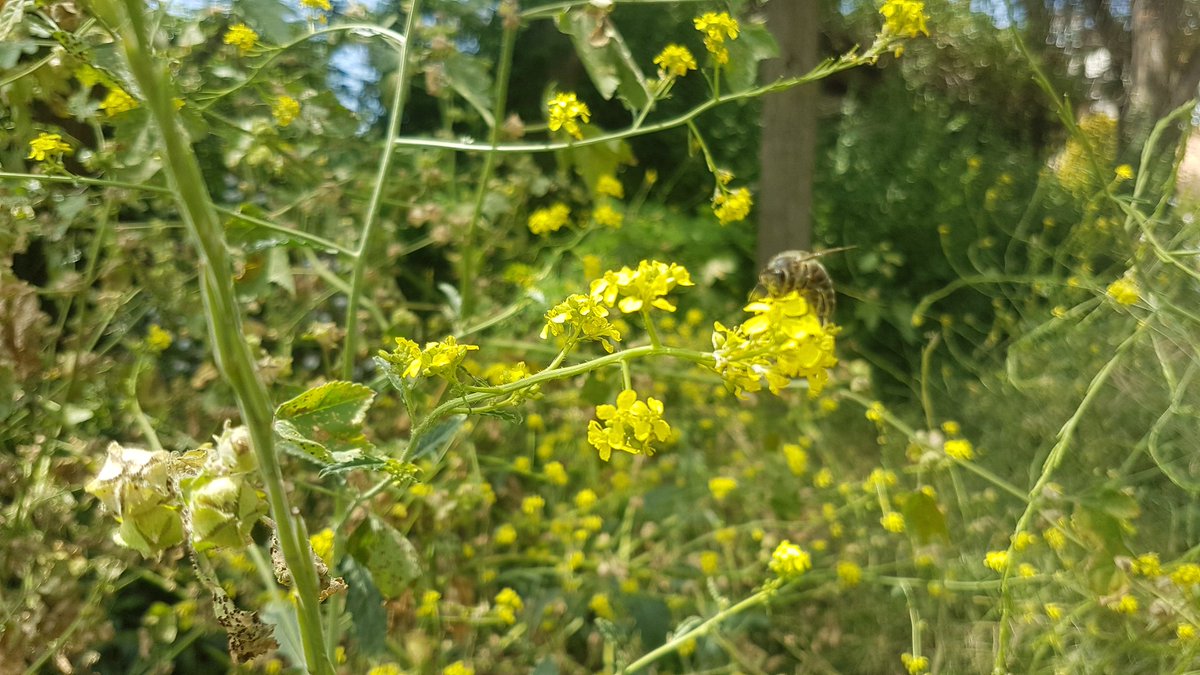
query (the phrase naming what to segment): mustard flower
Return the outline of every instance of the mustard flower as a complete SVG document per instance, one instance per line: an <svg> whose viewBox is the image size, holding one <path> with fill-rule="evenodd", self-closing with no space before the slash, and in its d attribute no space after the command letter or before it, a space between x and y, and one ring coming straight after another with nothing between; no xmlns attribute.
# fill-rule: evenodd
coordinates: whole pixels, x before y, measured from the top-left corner
<svg viewBox="0 0 1200 675"><path fill-rule="evenodd" d="M585 488L576 494L574 498L574 503L576 507L583 511L589 510L598 501L598 496L593 490Z"/></svg>
<svg viewBox="0 0 1200 675"><path fill-rule="evenodd" d="M699 562L701 571L706 577L714 576L719 569L720 557L719 553L712 551L705 551L700 554Z"/></svg>
<svg viewBox="0 0 1200 675"><path fill-rule="evenodd" d="M112 88L108 93L101 103L99 107L104 110L107 117L113 117L117 115L134 109L138 107L137 101L122 89L118 88Z"/></svg>
<svg viewBox="0 0 1200 675"><path fill-rule="evenodd" d="M971 461L974 457L973 445L968 440L962 439L953 439L945 441L943 445L943 450L948 457L962 461Z"/></svg>
<svg viewBox="0 0 1200 675"><path fill-rule="evenodd" d="M789 470L794 476L802 476L807 470L808 455L800 445L792 444L784 444L782 447Z"/></svg>
<svg viewBox="0 0 1200 675"><path fill-rule="evenodd" d="M607 595L602 593L597 593L592 596L588 606L590 610L600 617L610 621L614 621L616 617L610 601Z"/></svg>
<svg viewBox="0 0 1200 675"><path fill-rule="evenodd" d="M1128 306L1135 304L1139 301L1139 290L1137 284L1132 280L1128 278L1123 278L1113 281L1107 288L1107 294L1115 300L1119 304Z"/></svg>
<svg viewBox="0 0 1200 675"><path fill-rule="evenodd" d="M499 592L495 597L496 606L495 611L501 621L508 625L512 625L516 623L516 613L522 611L524 606L521 598L518 593L511 588L506 587Z"/></svg>
<svg viewBox="0 0 1200 675"><path fill-rule="evenodd" d="M1183 563L1170 573L1170 579L1176 586L1183 587L1191 586L1200 583L1200 565L1193 563Z"/></svg>
<svg viewBox="0 0 1200 675"><path fill-rule="evenodd" d="M1000 550L986 552L984 562L985 566L998 573L1002 573L1008 568L1009 562L1009 556L1008 551Z"/></svg>
<svg viewBox="0 0 1200 675"><path fill-rule="evenodd" d="M1051 528L1043 532L1043 537L1049 547L1055 551L1062 551L1066 546L1067 541L1065 533L1060 528Z"/></svg>
<svg viewBox="0 0 1200 675"><path fill-rule="evenodd" d="M624 198L624 191L622 183L613 175L605 174L598 179L595 190L597 194L612 197L618 199Z"/></svg>
<svg viewBox="0 0 1200 675"><path fill-rule="evenodd" d="M1026 550L1038 542L1038 535L1028 532L1021 531L1011 538L1014 551L1021 552Z"/></svg>
<svg viewBox="0 0 1200 675"><path fill-rule="evenodd" d="M442 675L475 675L475 671L473 667L466 665L463 661L459 660L442 669Z"/></svg>
<svg viewBox="0 0 1200 675"><path fill-rule="evenodd" d="M272 105L272 114L277 124L281 127L288 127L299 115L301 107L299 102L294 98L285 95L275 99Z"/></svg>
<svg viewBox="0 0 1200 675"><path fill-rule="evenodd" d="M591 284L590 293L592 299L609 307L617 306L624 314L640 311L648 306L674 313L676 306L665 298L666 294L678 286L694 286L687 269L677 264L642 260L636 270L625 267L617 271L609 271Z"/></svg>
<svg viewBox="0 0 1200 675"><path fill-rule="evenodd" d="M152 324L148 330L145 340L146 347L153 353L161 353L171 346L173 339L170 333L157 324Z"/></svg>
<svg viewBox="0 0 1200 675"><path fill-rule="evenodd" d="M535 210L528 219L528 228L533 234L541 235L556 231L560 229L567 224L570 216L570 208L564 204L556 203L548 207Z"/></svg>
<svg viewBox="0 0 1200 675"><path fill-rule="evenodd" d="M619 229L623 224L624 215L608 204L603 204L593 211L593 219L598 224L615 229Z"/></svg>
<svg viewBox="0 0 1200 675"><path fill-rule="evenodd" d="M827 468L822 468L813 476L813 486L819 488L827 488L833 485L834 479L832 472Z"/></svg>
<svg viewBox="0 0 1200 675"><path fill-rule="evenodd" d="M1161 576L1162 572L1161 566L1158 554L1152 552L1137 556L1132 562L1132 570L1134 574L1147 577L1154 577Z"/></svg>
<svg viewBox="0 0 1200 675"><path fill-rule="evenodd" d="M749 215L753 202L749 190L745 188L740 188L736 191L728 192L721 189L713 199L712 204L713 210L721 225L742 221Z"/></svg>
<svg viewBox="0 0 1200 675"><path fill-rule="evenodd" d="M441 593L435 590L426 590L423 594L419 605L416 611L417 617L433 618L438 615L438 604L442 597Z"/></svg>
<svg viewBox="0 0 1200 675"><path fill-rule="evenodd" d="M798 578L812 568L811 557L808 553L788 540L784 540L776 548L772 554L772 559L768 567L782 579L787 580Z"/></svg>
<svg viewBox="0 0 1200 675"><path fill-rule="evenodd" d="M716 501L723 502L730 493L738 487L738 483L735 479L727 477L716 477L709 480L708 487L710 492Z"/></svg>
<svg viewBox="0 0 1200 675"><path fill-rule="evenodd" d="M649 396L645 401L638 400L637 392L625 389L617 398L616 406L605 404L596 407L596 417L604 422L603 426L596 420L589 421L588 442L597 449L602 460L608 462L614 449L633 454L654 455L655 449L651 443L667 441L671 432L669 424L662 417L664 409L662 402Z"/></svg>
<svg viewBox="0 0 1200 675"><path fill-rule="evenodd" d="M47 161L54 162L60 161L63 154L70 154L74 151L71 146L63 140L60 134L39 133L38 137L29 142L30 152L26 158L41 162Z"/></svg>
<svg viewBox="0 0 1200 675"><path fill-rule="evenodd" d="M713 56L714 61L719 65L727 64L729 60L729 52L725 44L726 39L732 40L737 39L739 32L739 23L726 12L715 13L708 12L693 20L695 29L704 34L703 40L706 48Z"/></svg>
<svg viewBox="0 0 1200 675"><path fill-rule="evenodd" d="M884 18L884 34L906 37L916 37L921 34L929 35L926 25L927 17L924 11L924 2L920 0L887 0L879 11Z"/></svg>
<svg viewBox="0 0 1200 675"><path fill-rule="evenodd" d="M1062 618L1062 606L1056 603L1046 603L1043 608L1046 615L1050 619L1056 621Z"/></svg>
<svg viewBox="0 0 1200 675"><path fill-rule="evenodd" d="M743 309L755 315L738 327L728 328L718 322L713 327L714 369L739 396L744 392L761 390L761 380L766 380L769 390L777 394L795 378L806 378L811 396L818 395L828 379L828 369L837 363L834 355L836 327L831 324L823 325L803 297L795 292L781 297L767 297L749 304Z"/></svg>
<svg viewBox="0 0 1200 675"><path fill-rule="evenodd" d="M1119 614L1131 615L1136 613L1139 607L1137 598L1129 594L1122 594L1115 602L1108 606L1111 610Z"/></svg>
<svg viewBox="0 0 1200 675"><path fill-rule="evenodd" d="M230 27L223 39L224 44L235 46L241 55L246 55L256 47L259 37L255 31L245 24L239 23Z"/></svg>
<svg viewBox="0 0 1200 675"><path fill-rule="evenodd" d="M1018 576L1022 578L1031 578L1037 575L1037 571L1035 567L1028 563L1021 563L1017 569Z"/></svg>
<svg viewBox="0 0 1200 675"><path fill-rule="evenodd" d="M878 401L873 401L868 407L865 412L865 417L869 420L877 424L883 422L885 418L886 409L882 403Z"/></svg>
<svg viewBox="0 0 1200 675"><path fill-rule="evenodd" d="M541 332L541 339L567 334L573 338L600 342L607 352L612 353L613 349L612 341L618 342L622 339L620 333L607 318L609 309L592 297L574 293L564 301L547 312L545 316L546 323Z"/></svg>
<svg viewBox="0 0 1200 675"><path fill-rule="evenodd" d="M961 427L959 423L955 421L950 420L942 423L941 426L942 431L951 436L958 436L961 432Z"/></svg>
<svg viewBox="0 0 1200 675"><path fill-rule="evenodd" d="M1132 180L1135 175L1133 168L1128 164L1121 164L1115 170L1115 176L1118 181L1123 181Z"/></svg>
<svg viewBox="0 0 1200 675"><path fill-rule="evenodd" d="M882 516L880 520L881 526L889 532L896 533L902 533L905 529L905 521L903 515L895 511L889 511Z"/></svg>
<svg viewBox="0 0 1200 675"><path fill-rule="evenodd" d="M564 466L561 462L554 461L547 464L543 470L544 474L549 482L556 485L563 486L567 485L569 481L569 477Z"/></svg>
<svg viewBox="0 0 1200 675"><path fill-rule="evenodd" d="M686 47L675 44L669 44L654 58L653 63L659 67L661 76L682 77L686 75L688 71L697 69L697 64L693 55Z"/></svg>
<svg viewBox="0 0 1200 675"><path fill-rule="evenodd" d="M861 582L862 570L859 565L851 561L840 561L836 566L836 572L840 585L846 588L857 586Z"/></svg>
<svg viewBox="0 0 1200 675"><path fill-rule="evenodd" d="M901 655L901 661L909 675L919 675L926 672L929 667L929 661L927 657L923 656L915 656L910 653L905 653Z"/></svg>
<svg viewBox="0 0 1200 675"><path fill-rule="evenodd" d="M1176 638L1182 642L1190 642L1197 639L1197 628L1194 624L1186 623L1179 623L1176 629Z"/></svg>
<svg viewBox="0 0 1200 675"><path fill-rule="evenodd" d="M529 516L535 516L541 513L545 506L545 499L539 495L533 495L525 497L522 501L521 508L523 513Z"/></svg>
<svg viewBox="0 0 1200 675"><path fill-rule="evenodd" d="M517 541L517 532L514 526L506 523L500 526L497 530L494 537L496 543L503 546L511 545Z"/></svg>
<svg viewBox="0 0 1200 675"><path fill-rule="evenodd" d="M331 3L327 0L300 0L300 5L305 8L317 10L330 11L332 10Z"/></svg>
<svg viewBox="0 0 1200 675"><path fill-rule="evenodd" d="M549 128L553 131L562 129L577 140L582 140L583 136L578 122L588 123L590 119L590 110L586 104L578 100L575 93L558 93L547 103Z"/></svg>
<svg viewBox="0 0 1200 675"><path fill-rule="evenodd" d="M334 531L330 528L326 528L310 536L310 545L314 553L327 565L331 565L333 561L334 545Z"/></svg>
<svg viewBox="0 0 1200 675"><path fill-rule="evenodd" d="M428 342L423 350L416 342L403 338L396 338L396 348L391 352L379 352L380 358L397 368L404 378L415 379L419 377L439 376L451 378L469 351L478 350L476 345L458 345L453 336L447 336L442 342Z"/></svg>

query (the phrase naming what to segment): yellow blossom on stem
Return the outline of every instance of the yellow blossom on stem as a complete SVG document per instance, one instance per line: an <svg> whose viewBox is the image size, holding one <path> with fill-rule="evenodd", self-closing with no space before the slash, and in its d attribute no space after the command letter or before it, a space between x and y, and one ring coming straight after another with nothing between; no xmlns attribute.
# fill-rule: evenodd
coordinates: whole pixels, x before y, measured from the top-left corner
<svg viewBox="0 0 1200 675"><path fill-rule="evenodd" d="M789 470L794 476L801 476L807 471L808 455L800 445L794 444L784 444L782 447Z"/></svg>
<svg viewBox="0 0 1200 675"><path fill-rule="evenodd" d="M1194 624L1186 623L1180 623L1176 629L1176 638L1182 642L1191 642L1196 640L1198 635L1197 628Z"/></svg>
<svg viewBox="0 0 1200 675"><path fill-rule="evenodd" d="M161 353L171 346L173 339L170 333L157 324L152 324L148 330L145 340L146 345L149 350L155 353Z"/></svg>
<svg viewBox="0 0 1200 675"><path fill-rule="evenodd" d="M500 526L495 533L494 539L497 544L504 546L510 545L516 542L517 538L517 532L514 526L506 523Z"/></svg>
<svg viewBox="0 0 1200 675"><path fill-rule="evenodd" d="M718 502L724 501L729 494L739 486L735 479L727 477L715 477L709 480L708 485L709 491Z"/></svg>
<svg viewBox="0 0 1200 675"><path fill-rule="evenodd" d="M846 588L857 586L861 582L862 570L860 566L852 561L840 561L836 567L836 572L840 585Z"/></svg>
<svg viewBox="0 0 1200 675"><path fill-rule="evenodd" d="M230 27L223 39L224 44L235 46L241 55L246 55L256 47L259 37L255 31L245 24L239 23Z"/></svg>
<svg viewBox="0 0 1200 675"><path fill-rule="evenodd" d="M905 653L901 655L901 661L909 675L919 675L926 672L929 667L929 662L927 657L923 656L915 656L910 653Z"/></svg>
<svg viewBox="0 0 1200 675"><path fill-rule="evenodd" d="M1132 180L1135 174L1133 168L1128 164L1122 164L1115 169L1115 176L1118 181L1123 181Z"/></svg>
<svg viewBox="0 0 1200 675"><path fill-rule="evenodd" d="M608 204L604 204L595 209L593 216L594 221L598 224L615 229L619 229L623 224L624 215Z"/></svg>
<svg viewBox="0 0 1200 675"><path fill-rule="evenodd" d="M1153 552L1140 555L1133 560L1132 565L1132 570L1134 574L1146 577L1157 577L1162 575L1162 570L1158 554Z"/></svg>
<svg viewBox="0 0 1200 675"><path fill-rule="evenodd" d="M466 665L463 661L459 660L442 669L442 675L475 675L475 671L473 667Z"/></svg>
<svg viewBox="0 0 1200 675"><path fill-rule="evenodd" d="M592 299L609 307L617 306L624 313L637 312L650 307L673 313L677 307L665 298L666 294L678 286L694 286L687 269L679 265L642 260L636 270L624 267L620 270L607 272L599 279L592 282L590 292Z"/></svg>
<svg viewBox="0 0 1200 675"><path fill-rule="evenodd" d="M953 439L946 441L943 445L943 450L948 457L962 461L971 461L974 457L974 452L972 444L968 440L962 439Z"/></svg>
<svg viewBox="0 0 1200 675"><path fill-rule="evenodd" d="M704 34L703 40L707 51L712 54L714 62L720 66L729 63L729 51L725 44L727 39L732 40L737 39L739 32L739 23L726 12L715 13L708 12L694 19L693 23L696 30Z"/></svg>
<svg viewBox="0 0 1200 675"><path fill-rule="evenodd" d="M884 18L884 34L906 37L916 37L921 34L929 35L926 24L928 18L924 11L924 2L920 0L887 0L879 11Z"/></svg>
<svg viewBox="0 0 1200 675"><path fill-rule="evenodd" d="M528 219L528 228L533 234L542 235L559 230L568 222L570 215L570 208L563 203L557 203L548 207L535 210Z"/></svg>
<svg viewBox="0 0 1200 675"><path fill-rule="evenodd" d="M511 588L506 587L497 594L494 599L496 604L495 611L502 622L508 625L512 625L516 623L516 613L522 611L524 604L519 594Z"/></svg>
<svg viewBox="0 0 1200 675"><path fill-rule="evenodd" d="M586 488L575 494L574 501L575 506L581 510L586 511L590 509L598 500L598 496L595 491Z"/></svg>
<svg viewBox="0 0 1200 675"><path fill-rule="evenodd" d="M71 146L63 140L60 134L39 133L38 137L29 142L30 152L27 158L42 162L60 162L63 154L70 154L74 151Z"/></svg>
<svg viewBox="0 0 1200 675"><path fill-rule="evenodd" d="M610 621L614 621L616 617L610 601L607 595L602 593L597 593L592 596L588 606L590 610L600 617Z"/></svg>
<svg viewBox="0 0 1200 675"><path fill-rule="evenodd" d="M1007 551L999 550L986 552L984 562L985 566L999 573L1003 573L1007 568L1009 564L1009 555Z"/></svg>
<svg viewBox="0 0 1200 675"><path fill-rule="evenodd" d="M712 202L712 208L721 225L742 221L747 217L753 204L751 194L747 188L740 188L734 191L719 190Z"/></svg>
<svg viewBox="0 0 1200 675"><path fill-rule="evenodd" d="M453 336L447 336L442 342L428 342L423 350L415 341L404 338L395 338L397 346L390 352L379 351L379 358L394 366L403 378L415 379L419 377L440 376L453 379L456 370L469 351L478 350L476 345L458 345Z"/></svg>
<svg viewBox="0 0 1200 675"><path fill-rule="evenodd" d="M327 0L300 0L300 5L305 8L319 10L328 11L332 11L331 3Z"/></svg>
<svg viewBox="0 0 1200 675"><path fill-rule="evenodd" d="M904 532L905 528L905 521L903 515L895 511L889 511L882 516L880 520L881 526L887 531L898 534Z"/></svg>
<svg viewBox="0 0 1200 675"><path fill-rule="evenodd" d="M1200 583L1200 565L1193 563L1182 563L1171 572L1170 577L1171 581L1177 586L1182 587L1188 587Z"/></svg>
<svg viewBox="0 0 1200 675"><path fill-rule="evenodd" d="M545 499L539 495L533 495L525 497L522 501L521 508L523 513L529 516L535 516L541 513L545 506Z"/></svg>
<svg viewBox="0 0 1200 675"><path fill-rule="evenodd" d="M1122 594L1117 600L1109 605L1109 609L1119 614L1131 615L1136 613L1139 607L1137 598L1129 594Z"/></svg>
<svg viewBox="0 0 1200 675"><path fill-rule="evenodd" d="M295 99L289 96L280 96L273 101L272 108L272 114L277 124L281 127L287 127L298 117L301 109L300 103Z"/></svg>
<svg viewBox="0 0 1200 675"><path fill-rule="evenodd" d="M1122 278L1116 280L1109 285L1107 289L1108 296L1114 299L1118 304L1129 306L1137 303L1139 299L1139 291L1135 282L1128 278Z"/></svg>
<svg viewBox="0 0 1200 675"><path fill-rule="evenodd" d="M770 569L785 581L798 578L812 568L811 557L805 550L785 539L776 548L772 554L772 558L769 564Z"/></svg>
<svg viewBox="0 0 1200 675"><path fill-rule="evenodd" d="M588 123L590 119L590 111L587 105L579 100L575 93L558 93L547 103L548 109L548 121L550 130L555 131L562 129L579 141L583 138L579 122Z"/></svg>
<svg viewBox="0 0 1200 675"><path fill-rule="evenodd" d="M663 418L664 407L661 401L648 396L644 401L638 399L637 392L625 389L617 398L616 406L605 404L596 407L596 416L603 424L596 420L589 421L588 442L597 449L602 460L608 462L614 449L633 454L654 455L655 449L651 443L666 441L670 436L671 430L669 425Z"/></svg>
<svg viewBox="0 0 1200 675"><path fill-rule="evenodd" d="M701 553L699 560L701 572L708 577L714 576L719 569L720 557L719 553L712 551L705 551Z"/></svg>
<svg viewBox="0 0 1200 675"><path fill-rule="evenodd" d="M693 55L686 47L675 44L669 44L654 58L653 63L659 67L662 74L666 76L677 77L684 77L689 70L696 70L698 66Z"/></svg>
<svg viewBox="0 0 1200 675"><path fill-rule="evenodd" d="M574 294L547 312L545 316L546 323L541 332L541 339L568 334L574 339L599 341L607 352L611 353L614 349L611 342L618 342L622 339L620 333L607 318L609 309L592 297L579 294Z"/></svg>
<svg viewBox="0 0 1200 675"><path fill-rule="evenodd" d="M134 109L138 107L137 101L122 89L116 88L112 88L108 93L101 103L99 107L104 110L107 117L113 117L117 115Z"/></svg>
<svg viewBox="0 0 1200 675"><path fill-rule="evenodd" d="M596 193L600 195L621 199L624 197L624 191L622 183L614 176L606 174L598 179L595 189Z"/></svg>

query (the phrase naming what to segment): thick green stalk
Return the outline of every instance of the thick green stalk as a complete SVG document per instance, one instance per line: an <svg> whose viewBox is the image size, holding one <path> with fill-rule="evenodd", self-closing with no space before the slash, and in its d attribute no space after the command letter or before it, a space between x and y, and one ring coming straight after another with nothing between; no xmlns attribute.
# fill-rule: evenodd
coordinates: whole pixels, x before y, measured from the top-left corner
<svg viewBox="0 0 1200 675"><path fill-rule="evenodd" d="M486 156L477 187L471 218L461 251L462 265L460 282L461 316L464 320L472 315L474 308L474 280L477 255L474 249L476 236L488 185L498 152L490 151ZM516 37L520 23L516 16L516 3L505 1L498 13L503 23L503 35L490 134L490 147L498 147L507 97Z"/></svg>
<svg viewBox="0 0 1200 675"><path fill-rule="evenodd" d="M398 65L395 89L391 106L389 123L380 160L355 258L347 304L346 333L342 366L342 378L352 379L357 349L358 325L358 310L365 280L366 266L375 238L383 197L384 185L389 175L391 162L395 148L403 111L407 79L407 70L410 41L419 11L420 0L412 0L407 19L403 43L398 48Z"/></svg>
<svg viewBox="0 0 1200 675"><path fill-rule="evenodd" d="M202 297L219 371L234 391L244 424L248 427L286 563L293 577L299 601L298 613L308 671L323 674L334 672L324 648L320 621L317 576L302 524L291 509L273 442L273 408L265 387L259 378L243 332L232 282L232 267L219 220L206 189L201 170L173 106L172 86L163 66L154 60L149 48L151 42L144 15L145 5L138 0L123 0L124 12L115 0L97 0L96 8L103 10L110 26L119 26L121 43L131 70L143 92L154 124L159 128L166 173L183 218L198 250Z"/></svg>

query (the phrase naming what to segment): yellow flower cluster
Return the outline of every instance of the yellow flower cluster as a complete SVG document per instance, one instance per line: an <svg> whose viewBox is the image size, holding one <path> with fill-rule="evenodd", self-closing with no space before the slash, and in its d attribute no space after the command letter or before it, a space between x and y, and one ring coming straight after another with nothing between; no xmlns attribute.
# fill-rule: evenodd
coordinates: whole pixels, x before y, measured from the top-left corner
<svg viewBox="0 0 1200 675"><path fill-rule="evenodd" d="M47 161L54 162L60 161L63 154L69 154L73 151L71 146L63 140L60 134L39 133L38 137L30 141L30 153L26 158L41 162Z"/></svg>
<svg viewBox="0 0 1200 675"><path fill-rule="evenodd" d="M694 19L694 28L704 34L704 43L706 48L713 56L714 61L720 66L729 63L729 52L725 43L727 39L732 40L737 39L739 32L739 23L726 12L715 13L709 12Z"/></svg>
<svg viewBox="0 0 1200 675"><path fill-rule="evenodd" d="M954 439L946 441L943 445L943 450L947 456L960 461L971 461L974 457L974 451L971 442L965 439Z"/></svg>
<svg viewBox="0 0 1200 675"><path fill-rule="evenodd" d="M834 355L836 327L832 324L822 325L819 318L800 294L793 292L778 298L767 297L748 304L744 310L755 314L736 328L727 328L718 322L714 325L713 342L715 362L713 367L738 394L761 390L761 381L765 379L771 392L777 394L795 378L808 379L810 396L818 396L828 379L828 369L837 363Z"/></svg>
<svg viewBox="0 0 1200 675"><path fill-rule="evenodd" d="M919 675L928 671L929 665L929 661L927 657L923 656L915 656L910 653L905 653L901 655L901 661L909 675Z"/></svg>
<svg viewBox="0 0 1200 675"><path fill-rule="evenodd" d="M104 110L107 117L112 117L139 107L137 101L122 89L116 88L112 88L108 93L101 103L99 107Z"/></svg>
<svg viewBox="0 0 1200 675"><path fill-rule="evenodd" d="M152 324L148 330L145 340L145 344L149 350L155 353L161 353L171 346L173 339L170 333L157 324Z"/></svg>
<svg viewBox="0 0 1200 675"><path fill-rule="evenodd" d="M1119 181L1126 181L1131 180L1135 177L1135 173L1131 165L1127 164L1122 164L1115 168L1115 178Z"/></svg>
<svg viewBox="0 0 1200 675"><path fill-rule="evenodd" d="M889 532L899 534L905 532L905 520L901 513L894 511L889 511L881 517L880 522L881 526Z"/></svg>
<svg viewBox="0 0 1200 675"><path fill-rule="evenodd" d="M438 604L442 597L441 593L435 590L426 590L423 594L420 603L417 608L416 613L417 617L434 618L438 616Z"/></svg>
<svg viewBox="0 0 1200 675"><path fill-rule="evenodd" d="M277 124L281 127L287 127L298 117L301 109L300 103L295 99L287 95L276 98L272 105L272 114Z"/></svg>
<svg viewBox="0 0 1200 675"><path fill-rule="evenodd" d="M811 557L805 550L785 539L776 548L772 554L772 558L769 567L774 572L783 580L791 580L799 577L812 568Z"/></svg>
<svg viewBox="0 0 1200 675"><path fill-rule="evenodd" d="M455 371L469 351L478 350L476 345L458 345L453 336L447 336L443 341L427 343L423 350L415 341L404 338L396 338L397 345L392 352L379 352L380 358L397 368L402 377L413 379L437 375L452 379Z"/></svg>
<svg viewBox="0 0 1200 675"><path fill-rule="evenodd" d="M651 443L667 441L671 432L670 426L663 418L664 405L658 400L648 396L645 401L638 400L637 392L625 389L617 398L616 406L605 404L596 407L596 417L604 422L603 426L596 420L589 421L587 441L597 449L602 460L608 462L614 449L633 454L654 455L655 449Z"/></svg>
<svg viewBox="0 0 1200 675"><path fill-rule="evenodd" d="M716 501L723 502L731 492L739 486L736 479L725 477L715 477L709 480L708 487L710 492Z"/></svg>
<svg viewBox="0 0 1200 675"><path fill-rule="evenodd" d="M459 660L445 667L442 671L442 675L475 675L475 671L474 668Z"/></svg>
<svg viewBox="0 0 1200 675"><path fill-rule="evenodd" d="M223 39L224 44L235 46L241 55L246 55L256 47L259 37L255 31L245 24L239 23L230 27Z"/></svg>
<svg viewBox="0 0 1200 675"><path fill-rule="evenodd" d="M612 353L613 349L611 341L621 341L621 335L607 318L609 312L608 308L593 297L580 294L573 294L564 301L547 312L545 318L547 323L540 333L543 340L551 335L558 336L567 333L571 339L581 339L601 342L606 352Z"/></svg>
<svg viewBox="0 0 1200 675"><path fill-rule="evenodd" d="M516 613L522 611L523 607L523 602L519 594L511 588L506 587L495 596L495 612L498 618L504 623L508 625L512 625L516 623Z"/></svg>
<svg viewBox="0 0 1200 675"><path fill-rule="evenodd" d="M615 229L619 229L623 224L624 215L608 204L603 204L595 209L593 213L593 220L598 224Z"/></svg>
<svg viewBox="0 0 1200 675"><path fill-rule="evenodd" d="M861 582L862 574L862 570L859 565L851 561L840 561L836 567L836 572L840 585L847 588L856 586Z"/></svg>
<svg viewBox="0 0 1200 675"><path fill-rule="evenodd" d="M1134 281L1128 278L1122 278L1114 281L1107 288L1107 295L1115 300L1119 304L1128 306L1136 304L1140 297L1137 285Z"/></svg>
<svg viewBox="0 0 1200 675"><path fill-rule="evenodd" d="M624 267L620 270L607 272L600 278L592 282L590 292L591 298L609 307L617 306L623 313L634 313L650 307L673 313L677 307L663 296L678 286L694 286L687 269L677 264L642 260L636 270Z"/></svg>
<svg viewBox="0 0 1200 675"><path fill-rule="evenodd" d="M331 3L327 0L300 0L300 5L305 8L319 10L328 11L332 11Z"/></svg>
<svg viewBox="0 0 1200 675"><path fill-rule="evenodd" d="M614 175L606 174L600 177L597 181L595 189L597 194L620 199L624 197L624 189L622 184Z"/></svg>
<svg viewBox="0 0 1200 675"><path fill-rule="evenodd" d="M548 121L550 130L555 131L563 129L571 136L579 140L583 138L579 122L588 123L590 119L590 110L586 104L578 100L575 93L558 93L547 103L548 109Z"/></svg>
<svg viewBox="0 0 1200 675"><path fill-rule="evenodd" d="M751 194L747 188L740 188L737 190L728 192L723 189L719 190L717 195L712 199L712 208L721 225L742 221L747 217L753 204Z"/></svg>
<svg viewBox="0 0 1200 675"><path fill-rule="evenodd" d="M570 215L570 208L563 203L556 203L548 207L535 210L528 220L528 228L533 234L542 235L559 230L568 222Z"/></svg>
<svg viewBox="0 0 1200 675"><path fill-rule="evenodd" d="M884 34L908 37L916 37L921 34L928 35L926 24L927 17L924 11L924 2L920 0L888 0L879 10L884 19Z"/></svg>
<svg viewBox="0 0 1200 675"><path fill-rule="evenodd" d="M1002 573L1008 568L1009 562L1009 556L1008 551L1000 550L986 552L984 562L985 566L998 573Z"/></svg>
<svg viewBox="0 0 1200 675"><path fill-rule="evenodd" d="M654 58L653 63L660 67L660 77L684 77L689 70L696 70L698 66L693 55L686 47L675 44L669 44Z"/></svg>

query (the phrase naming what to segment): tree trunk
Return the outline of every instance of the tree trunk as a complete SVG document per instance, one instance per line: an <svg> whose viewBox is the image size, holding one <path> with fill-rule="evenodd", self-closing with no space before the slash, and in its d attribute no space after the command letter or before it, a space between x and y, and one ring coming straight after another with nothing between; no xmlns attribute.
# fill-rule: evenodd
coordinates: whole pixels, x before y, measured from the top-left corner
<svg viewBox="0 0 1200 675"><path fill-rule="evenodd" d="M816 137L818 86L808 85L769 95L764 99L761 159L761 181L759 198L757 260L760 266L776 253L790 249L809 249L812 241L812 190ZM780 58L764 62L763 73L766 81L804 74L818 63L819 0L774 0L766 4L767 26L780 46Z"/></svg>

